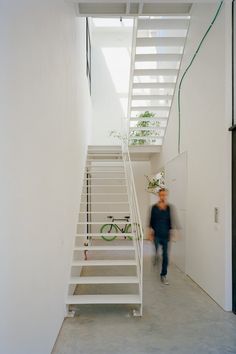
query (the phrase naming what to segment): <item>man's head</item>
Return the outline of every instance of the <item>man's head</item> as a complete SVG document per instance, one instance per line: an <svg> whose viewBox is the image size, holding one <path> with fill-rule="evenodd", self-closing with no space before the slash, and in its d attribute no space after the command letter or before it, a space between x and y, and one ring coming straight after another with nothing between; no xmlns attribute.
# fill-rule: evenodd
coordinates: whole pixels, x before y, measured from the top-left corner
<svg viewBox="0 0 236 354"><path fill-rule="evenodd" d="M165 203L167 201L168 191L166 188L161 188L158 193L159 198L160 202L164 202Z"/></svg>

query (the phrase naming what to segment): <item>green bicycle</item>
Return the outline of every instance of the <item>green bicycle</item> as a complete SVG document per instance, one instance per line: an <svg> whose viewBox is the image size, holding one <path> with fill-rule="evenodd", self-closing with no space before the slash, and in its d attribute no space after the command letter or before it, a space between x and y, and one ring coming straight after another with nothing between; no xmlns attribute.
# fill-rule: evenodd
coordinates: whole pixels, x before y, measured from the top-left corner
<svg viewBox="0 0 236 354"><path fill-rule="evenodd" d="M105 224L101 227L100 231L102 235L101 237L106 241L112 241L117 238L118 235L113 235L118 233L120 233L118 232L125 234L124 238L126 239L127 238L130 240L132 240L132 236L127 236L127 234L131 233L132 228L130 222L129 224L130 216L126 216L123 218L119 219L115 218L112 216L107 216L108 219L110 219L111 223ZM116 224L113 223L116 221L124 221L125 223L124 227L120 227ZM109 234L112 234L110 237Z"/></svg>

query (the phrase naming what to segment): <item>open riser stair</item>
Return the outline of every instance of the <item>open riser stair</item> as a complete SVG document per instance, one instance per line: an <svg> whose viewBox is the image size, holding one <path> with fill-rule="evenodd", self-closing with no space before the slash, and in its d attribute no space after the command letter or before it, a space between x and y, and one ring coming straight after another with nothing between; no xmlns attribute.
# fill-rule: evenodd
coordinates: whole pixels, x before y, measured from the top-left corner
<svg viewBox="0 0 236 354"><path fill-rule="evenodd" d="M132 222L132 213L130 205L129 184L121 147L89 146L84 174L83 186L76 233L74 243L68 289L67 305L98 304L130 304L136 306L139 312L142 303L139 260L138 261L137 230L142 226Z"/></svg>

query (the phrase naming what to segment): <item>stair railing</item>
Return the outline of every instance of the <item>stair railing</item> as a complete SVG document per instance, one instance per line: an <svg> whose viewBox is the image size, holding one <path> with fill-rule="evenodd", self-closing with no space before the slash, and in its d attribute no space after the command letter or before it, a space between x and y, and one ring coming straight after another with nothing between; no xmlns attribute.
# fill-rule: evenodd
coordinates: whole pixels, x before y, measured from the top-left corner
<svg viewBox="0 0 236 354"><path fill-rule="evenodd" d="M129 94L128 101L127 118L123 119L121 128L122 144L122 152L125 172L127 183L128 199L130 208L131 224L133 237L133 241L135 249L135 253L137 265L137 274L139 281L139 291L141 303L140 307L140 311L134 311L134 315L138 316L142 316L143 300L143 241L144 237L138 202L133 173L132 164L130 157L129 148L129 141L130 119L131 111L132 93L133 81L135 57L136 48L137 28L137 18L135 18L133 25L133 34L131 54L130 61L130 73Z"/></svg>
<svg viewBox="0 0 236 354"><path fill-rule="evenodd" d="M143 291L143 240L144 238L142 225L138 203L137 195L135 185L132 167L132 163L130 157L128 146L126 143L127 140L124 139L122 145L122 151L124 166L127 183L128 198L130 209L130 213L131 219L130 219L132 230L133 237L133 241L135 248L135 253L137 265L137 273L139 281L139 292L141 301L140 312L133 313L138 316L142 316Z"/></svg>
<svg viewBox="0 0 236 354"><path fill-rule="evenodd" d="M133 241L135 248L135 252L137 264L137 273L139 281L139 290L141 302L140 308L140 312L134 311L134 315L138 316L142 316L143 298L143 241L144 237L138 202L133 173L132 164L129 151L129 126L124 118L122 126L122 151L124 166L124 168L127 184L128 199L130 208L131 224L133 237Z"/></svg>

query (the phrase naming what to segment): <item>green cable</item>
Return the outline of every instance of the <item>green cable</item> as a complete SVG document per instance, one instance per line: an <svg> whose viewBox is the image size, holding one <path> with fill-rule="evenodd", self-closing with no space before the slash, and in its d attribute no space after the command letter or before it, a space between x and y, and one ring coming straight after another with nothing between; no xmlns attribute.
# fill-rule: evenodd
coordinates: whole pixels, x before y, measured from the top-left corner
<svg viewBox="0 0 236 354"><path fill-rule="evenodd" d="M200 42L189 64L185 70L180 80L179 86L178 89L178 154L180 154L181 132L181 107L180 103L181 99L181 89L183 81L187 73L194 61L204 41L211 29L218 16L224 1L221 1L219 6L213 19L211 23Z"/></svg>

